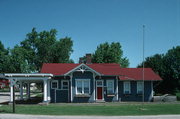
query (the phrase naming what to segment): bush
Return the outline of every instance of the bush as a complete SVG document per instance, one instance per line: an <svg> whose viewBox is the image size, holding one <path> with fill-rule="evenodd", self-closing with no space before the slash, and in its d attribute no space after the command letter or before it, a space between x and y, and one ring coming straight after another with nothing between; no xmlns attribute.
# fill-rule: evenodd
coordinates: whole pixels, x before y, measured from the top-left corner
<svg viewBox="0 0 180 119"><path fill-rule="evenodd" d="M180 100L180 93L176 93L177 99L179 102Z"/></svg>

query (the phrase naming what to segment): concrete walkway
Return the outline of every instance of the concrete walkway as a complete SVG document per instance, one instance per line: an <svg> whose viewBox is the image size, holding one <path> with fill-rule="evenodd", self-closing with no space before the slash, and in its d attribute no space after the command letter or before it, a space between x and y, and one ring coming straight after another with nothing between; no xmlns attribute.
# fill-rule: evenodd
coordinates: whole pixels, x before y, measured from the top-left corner
<svg viewBox="0 0 180 119"><path fill-rule="evenodd" d="M160 115L154 116L156 115L150 116L55 116L39 115L29 115L13 114L0 114L0 119L94 119L92 118L97 119L180 119L180 115Z"/></svg>

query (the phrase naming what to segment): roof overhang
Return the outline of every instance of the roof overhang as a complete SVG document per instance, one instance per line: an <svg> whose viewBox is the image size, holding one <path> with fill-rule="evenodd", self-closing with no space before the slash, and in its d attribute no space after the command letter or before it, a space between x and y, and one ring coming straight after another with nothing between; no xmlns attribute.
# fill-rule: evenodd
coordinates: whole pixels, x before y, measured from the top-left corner
<svg viewBox="0 0 180 119"><path fill-rule="evenodd" d="M35 74L31 73L5 73L4 76L7 77L53 77L53 74L47 73L33 73Z"/></svg>
<svg viewBox="0 0 180 119"><path fill-rule="evenodd" d="M119 76L119 80L124 81L161 81L163 80L151 79L149 80L137 79L125 76Z"/></svg>
<svg viewBox="0 0 180 119"><path fill-rule="evenodd" d="M11 80L12 79L24 81L29 81L27 82L34 81L32 82L37 81L41 81L45 80L50 79L53 77L53 74L43 73L33 73L35 74L29 73L5 73L4 75L6 78L7 79Z"/></svg>

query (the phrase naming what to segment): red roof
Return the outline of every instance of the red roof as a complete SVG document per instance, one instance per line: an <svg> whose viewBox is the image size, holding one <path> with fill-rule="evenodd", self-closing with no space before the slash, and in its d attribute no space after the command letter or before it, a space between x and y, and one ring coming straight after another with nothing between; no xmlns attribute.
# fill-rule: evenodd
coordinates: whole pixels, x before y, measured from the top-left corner
<svg viewBox="0 0 180 119"><path fill-rule="evenodd" d="M121 72L122 76L119 77L121 81L122 80L143 80L143 68L121 68ZM144 80L162 80L160 76L155 73L151 68L144 68Z"/></svg>
<svg viewBox="0 0 180 119"><path fill-rule="evenodd" d="M47 63L43 64L41 71L41 73L52 73L54 75L62 75L66 74L66 73L80 65L80 64L63 63L62 63ZM89 67L99 73L103 75L120 75L120 65L118 64L110 63L102 64L104 63L100 64L93 63L95 64L85 64Z"/></svg>
<svg viewBox="0 0 180 119"><path fill-rule="evenodd" d="M103 75L120 75L120 71L121 69L119 64L111 63L103 63L99 64L95 63L93 64L85 64L88 66L93 69L99 73Z"/></svg>
<svg viewBox="0 0 180 119"><path fill-rule="evenodd" d="M65 63L44 63L41 70L41 73L50 73L54 75L64 75L64 74L78 66L79 64Z"/></svg>
<svg viewBox="0 0 180 119"><path fill-rule="evenodd" d="M142 68L121 68L119 64L111 63L98 63L100 64L95 63L93 64L84 64L87 65L89 67L102 75L114 76L119 76L120 80L142 80ZM63 75L67 73L80 65L80 64L61 63L60 63L46 63L42 65L41 73L50 73L54 75ZM158 75L153 72L151 68L145 68L144 77L145 80L162 80Z"/></svg>

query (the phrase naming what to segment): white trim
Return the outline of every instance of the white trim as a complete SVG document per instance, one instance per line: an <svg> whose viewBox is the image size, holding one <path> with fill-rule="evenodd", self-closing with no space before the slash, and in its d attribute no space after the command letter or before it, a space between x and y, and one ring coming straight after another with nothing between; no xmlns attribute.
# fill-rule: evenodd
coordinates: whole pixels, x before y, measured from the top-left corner
<svg viewBox="0 0 180 119"><path fill-rule="evenodd" d="M12 80L10 80L10 102L13 102L13 89Z"/></svg>
<svg viewBox="0 0 180 119"><path fill-rule="evenodd" d="M48 101L47 98L47 80L44 80L44 100L42 101L47 102Z"/></svg>
<svg viewBox="0 0 180 119"><path fill-rule="evenodd" d="M5 73L4 76L7 77L53 77L53 74L47 73L33 73L35 74L31 73Z"/></svg>
<svg viewBox="0 0 180 119"><path fill-rule="evenodd" d="M116 78L116 96L117 102L119 99L119 97L118 90L119 92L118 87L118 78Z"/></svg>
<svg viewBox="0 0 180 119"><path fill-rule="evenodd" d="M112 93L113 95L115 91L114 90L114 80L106 80L107 92L107 94L109 94L108 91L108 86L109 88L108 83L111 82L112 82Z"/></svg>
<svg viewBox="0 0 180 119"><path fill-rule="evenodd" d="M23 81L27 81L25 82L30 81L28 82L37 81L41 81L49 79L51 79L51 77L9 77L5 78L11 80L13 79L16 79L18 81L22 80Z"/></svg>
<svg viewBox="0 0 180 119"><path fill-rule="evenodd" d="M75 79L75 93L76 95L81 94L90 94L91 87L90 86L90 79ZM82 83L82 93L78 93L77 90L77 81L81 81ZM88 81L89 85L89 93L84 93L84 87L85 89L84 84L85 81Z"/></svg>
<svg viewBox="0 0 180 119"><path fill-rule="evenodd" d="M97 99L97 89L98 87L102 87L102 96L102 100L104 100L104 81L102 80L96 80L96 100L101 100L101 99ZM97 82L100 81L102 82L102 86L97 86Z"/></svg>
<svg viewBox="0 0 180 119"><path fill-rule="evenodd" d="M95 76L96 76L94 72L93 75L93 98L94 102L96 97L95 96L96 91L95 93Z"/></svg>
<svg viewBox="0 0 180 119"><path fill-rule="evenodd" d="M138 94L142 94L143 92L143 87L144 87L143 81L137 81L137 87L136 85L137 88L136 93ZM140 90L140 89L140 85L142 82L142 88L141 86L142 90ZM142 93L139 93L139 91L141 91Z"/></svg>
<svg viewBox="0 0 180 119"><path fill-rule="evenodd" d="M51 89L58 89L59 85L58 84L58 80L52 80L51 83ZM57 83L57 88L53 88L52 82L53 83Z"/></svg>
<svg viewBox="0 0 180 119"><path fill-rule="evenodd" d="M98 75L102 75L101 74L88 66L84 64L80 64L80 65L71 70L64 74L65 76L70 74L71 73L75 72L76 71L81 71L83 72L85 70L82 71L82 70L78 70L79 68L83 66L87 69L89 69L87 70L95 73Z"/></svg>
<svg viewBox="0 0 180 119"><path fill-rule="evenodd" d="M129 81L124 81L123 84L123 93L126 94L125 91L126 91L125 86L125 84L128 84L129 86L129 90L128 88L129 93L127 94L131 94L131 82Z"/></svg>
<svg viewBox="0 0 180 119"><path fill-rule="evenodd" d="M70 84L71 84L70 88L70 92L71 98L70 96L70 101L73 102L73 98L72 91L72 74L71 72L70 79Z"/></svg>
<svg viewBox="0 0 180 119"><path fill-rule="evenodd" d="M61 80L61 90L69 90L69 80ZM68 85L67 89L63 89L63 82L67 82L68 84Z"/></svg>
<svg viewBox="0 0 180 119"><path fill-rule="evenodd" d="M49 82L47 82L48 94L48 98L47 96L49 103L51 101L50 90L51 86L50 88L50 80L46 80Z"/></svg>
<svg viewBox="0 0 180 119"><path fill-rule="evenodd" d="M151 100L154 96L154 92L153 85L153 81L151 81Z"/></svg>

